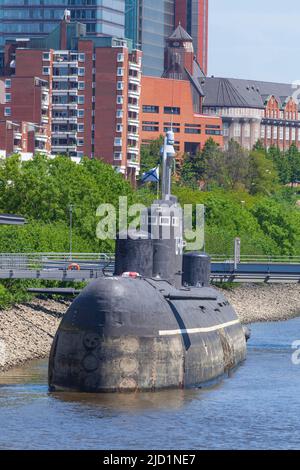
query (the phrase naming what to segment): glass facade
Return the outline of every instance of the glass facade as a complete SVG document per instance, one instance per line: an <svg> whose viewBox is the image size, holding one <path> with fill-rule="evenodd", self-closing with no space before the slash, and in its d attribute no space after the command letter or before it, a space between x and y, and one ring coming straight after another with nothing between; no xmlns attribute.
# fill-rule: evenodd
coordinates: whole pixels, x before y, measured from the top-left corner
<svg viewBox="0 0 300 470"><path fill-rule="evenodd" d="M51 32L63 17L65 9L71 10L71 19L81 22L87 25L87 33L100 36L104 35L113 36L124 38L125 18L125 4L124 0L0 0L0 69L1 67L1 57L6 39L13 39L23 37L31 37L44 36Z"/></svg>
<svg viewBox="0 0 300 470"><path fill-rule="evenodd" d="M138 21L139 1L137 0L125 0L125 37L131 39L132 41L133 47L139 46L138 45Z"/></svg>
<svg viewBox="0 0 300 470"><path fill-rule="evenodd" d="M141 45L143 53L143 72L145 75L158 76L162 76L164 69L164 55L165 41L168 36L170 36L174 29L174 23L175 19L174 15L175 5L175 0L140 0L139 5L139 41Z"/></svg>

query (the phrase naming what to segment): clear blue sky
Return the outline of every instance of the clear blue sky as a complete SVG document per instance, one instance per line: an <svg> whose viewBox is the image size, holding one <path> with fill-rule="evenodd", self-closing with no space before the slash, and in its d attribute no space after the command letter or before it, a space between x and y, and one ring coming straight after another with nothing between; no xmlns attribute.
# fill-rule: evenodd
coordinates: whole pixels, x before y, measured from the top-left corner
<svg viewBox="0 0 300 470"><path fill-rule="evenodd" d="M291 83L296 80L300 80L300 0L210 0L209 37L209 75L239 78L244 78Z"/></svg>

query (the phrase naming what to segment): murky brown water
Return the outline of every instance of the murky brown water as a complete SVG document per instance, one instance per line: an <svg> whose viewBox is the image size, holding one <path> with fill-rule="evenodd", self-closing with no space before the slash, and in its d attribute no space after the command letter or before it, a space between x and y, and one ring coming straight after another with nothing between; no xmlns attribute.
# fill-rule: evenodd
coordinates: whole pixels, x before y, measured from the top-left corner
<svg viewBox="0 0 300 470"><path fill-rule="evenodd" d="M293 365L291 358L291 343L300 337L300 318L285 323L253 325L247 362L231 377L211 389L152 393L91 395L70 393L49 394L47 387L47 361L37 361L0 375L0 449L184 449L281 448L300 449L300 366Z"/></svg>

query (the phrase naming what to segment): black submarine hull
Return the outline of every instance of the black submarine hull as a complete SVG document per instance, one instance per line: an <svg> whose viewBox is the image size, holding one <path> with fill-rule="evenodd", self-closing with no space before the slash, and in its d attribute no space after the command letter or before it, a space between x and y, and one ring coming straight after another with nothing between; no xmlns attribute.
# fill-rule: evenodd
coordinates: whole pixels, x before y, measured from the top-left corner
<svg viewBox="0 0 300 470"><path fill-rule="evenodd" d="M219 377L240 364L246 358L246 343L244 330L234 310L223 296L215 289L208 287L189 287L175 288L167 282L144 278L133 279L119 276L100 278L89 284L73 302L66 313L59 327L52 346L49 363L49 386L51 391L114 392L150 391L165 389L196 387Z"/></svg>

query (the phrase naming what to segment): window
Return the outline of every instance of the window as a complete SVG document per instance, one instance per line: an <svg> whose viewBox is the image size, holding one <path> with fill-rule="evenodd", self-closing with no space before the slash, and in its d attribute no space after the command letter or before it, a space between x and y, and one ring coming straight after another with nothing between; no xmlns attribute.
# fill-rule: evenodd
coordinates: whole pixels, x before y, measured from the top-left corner
<svg viewBox="0 0 300 470"><path fill-rule="evenodd" d="M180 108L178 107L164 107L164 113L167 114L171 114L180 115Z"/></svg>
<svg viewBox="0 0 300 470"><path fill-rule="evenodd" d="M279 136L280 140L283 140L284 134L284 129L285 128L281 127L279 129Z"/></svg>
<svg viewBox="0 0 300 470"><path fill-rule="evenodd" d="M142 126L142 130L148 132L158 132L159 130L159 124L158 122L148 121L143 121Z"/></svg>
<svg viewBox="0 0 300 470"><path fill-rule="evenodd" d="M77 128L78 132L84 132L84 124L78 124Z"/></svg>
<svg viewBox="0 0 300 470"><path fill-rule="evenodd" d="M116 131L118 132L122 132L123 130L123 126L121 124L117 124L116 127Z"/></svg>
<svg viewBox="0 0 300 470"><path fill-rule="evenodd" d="M84 144L84 140L82 139L78 139L77 142L78 147L79 146L83 146Z"/></svg>
<svg viewBox="0 0 300 470"><path fill-rule="evenodd" d="M122 153L120 152L114 152L114 160L122 160Z"/></svg>
<svg viewBox="0 0 300 470"><path fill-rule="evenodd" d="M151 105L143 105L143 109L142 107L144 113L159 113L159 106Z"/></svg>
<svg viewBox="0 0 300 470"><path fill-rule="evenodd" d="M286 127L285 134L285 139L288 140L290 139L290 131L289 127Z"/></svg>
<svg viewBox="0 0 300 470"><path fill-rule="evenodd" d="M123 111L121 110L117 110L116 117L119 118L123 118Z"/></svg>
<svg viewBox="0 0 300 470"><path fill-rule="evenodd" d="M251 129L250 130L250 125L249 123L245 123L244 126L244 136L245 138L249 138L250 137L250 133Z"/></svg>
<svg viewBox="0 0 300 470"><path fill-rule="evenodd" d="M85 68L83 67L79 67L78 70L78 75L80 76L84 76L85 74Z"/></svg>
<svg viewBox="0 0 300 470"><path fill-rule="evenodd" d="M119 95L117 97L117 104L123 104L123 96Z"/></svg>
<svg viewBox="0 0 300 470"><path fill-rule="evenodd" d="M296 129L294 128L291 129L292 136L292 140L295 141L296 139Z"/></svg>
<svg viewBox="0 0 300 470"><path fill-rule="evenodd" d="M50 53L48 52L43 52L43 60L45 61L49 61L50 59Z"/></svg>
<svg viewBox="0 0 300 470"><path fill-rule="evenodd" d="M85 61L85 54L83 53L79 53L78 56L78 61L83 62Z"/></svg>
<svg viewBox="0 0 300 470"><path fill-rule="evenodd" d="M78 98L78 104L84 104L84 95L79 95Z"/></svg>
<svg viewBox="0 0 300 470"><path fill-rule="evenodd" d="M201 134L201 129L200 129L185 127L185 133L188 134Z"/></svg>
<svg viewBox="0 0 300 470"><path fill-rule="evenodd" d="M11 93L6 93L5 96L5 100L6 102L10 102L11 100Z"/></svg>
<svg viewBox="0 0 300 470"><path fill-rule="evenodd" d="M176 123L164 122L164 132L167 132L172 130L175 133L180 133L180 123Z"/></svg>
<svg viewBox="0 0 300 470"><path fill-rule="evenodd" d="M84 90L85 88L85 82L81 81L79 81L78 84L78 89L80 90Z"/></svg>
<svg viewBox="0 0 300 470"><path fill-rule="evenodd" d="M235 123L234 126L234 137L240 137L241 133L241 127L239 123ZM207 130L206 133L207 135Z"/></svg>
<svg viewBox="0 0 300 470"><path fill-rule="evenodd" d="M50 75L50 67L43 67L43 74L46 75Z"/></svg>
<svg viewBox="0 0 300 470"><path fill-rule="evenodd" d="M6 107L4 110L4 115L7 116L11 116L11 108L10 107Z"/></svg>
<svg viewBox="0 0 300 470"><path fill-rule="evenodd" d="M124 54L122 53L118 53L117 56L117 62L123 62L124 60Z"/></svg>
<svg viewBox="0 0 300 470"><path fill-rule="evenodd" d="M117 146L122 146L122 139L119 137L115 137L114 141L114 145Z"/></svg>
<svg viewBox="0 0 300 470"><path fill-rule="evenodd" d="M117 84L117 90L123 90L124 86L124 82L120 81L118 81Z"/></svg>
<svg viewBox="0 0 300 470"><path fill-rule="evenodd" d="M83 152L82 151L78 151L77 153L77 157L82 158L83 158Z"/></svg>
<svg viewBox="0 0 300 470"><path fill-rule="evenodd" d="M277 140L278 134L278 130L277 126L274 126L273 129L273 137L276 141Z"/></svg>
<svg viewBox="0 0 300 470"><path fill-rule="evenodd" d="M79 109L77 113L79 114L77 114L79 118L85 117L84 116L84 110L83 109Z"/></svg>
<svg viewBox="0 0 300 470"><path fill-rule="evenodd" d="M6 79L5 82L5 88L11 88L11 79Z"/></svg>
<svg viewBox="0 0 300 470"><path fill-rule="evenodd" d="M271 139L271 126L267 126L267 139Z"/></svg>
<svg viewBox="0 0 300 470"><path fill-rule="evenodd" d="M262 126L261 129L261 138L264 139L265 137L265 126Z"/></svg>
<svg viewBox="0 0 300 470"><path fill-rule="evenodd" d="M117 70L117 76L123 76L124 74L124 69L122 67L118 67Z"/></svg>

